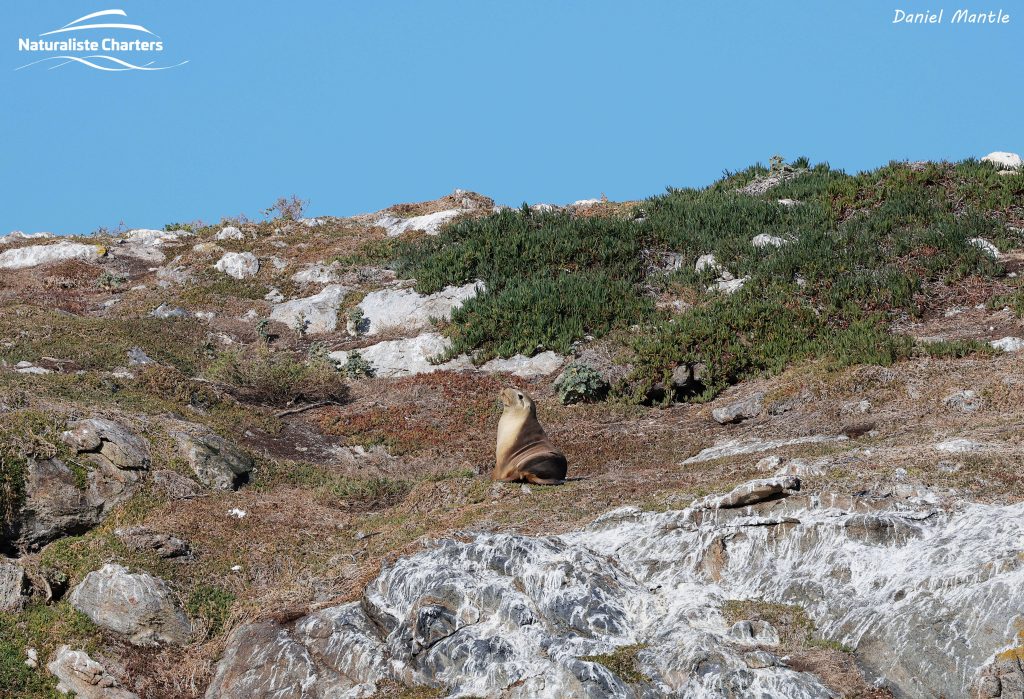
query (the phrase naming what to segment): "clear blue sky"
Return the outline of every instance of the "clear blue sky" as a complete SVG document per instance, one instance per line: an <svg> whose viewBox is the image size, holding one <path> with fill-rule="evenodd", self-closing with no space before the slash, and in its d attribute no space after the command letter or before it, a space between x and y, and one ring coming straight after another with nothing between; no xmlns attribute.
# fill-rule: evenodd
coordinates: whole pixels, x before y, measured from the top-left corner
<svg viewBox="0 0 1024 699"><path fill-rule="evenodd" d="M548 201L559 203L606 194L615 200L645 197L672 186L700 185L778 152L789 158L805 155L854 172L896 159L958 159L998 150L1024 152L1024 1L1000 0L1012 23L1000 26L893 26L893 8L957 10L953 2L791 1L419 0L206 1L196 0L6 0L0 35L0 134L0 230L87 232L101 226L161 227L168 222L257 213L280 195L295 193L312 201L309 214L348 215L442 195L457 187L473 189L508 204ZM166 42L161 61L190 63L166 72L103 73L75 64L48 71L46 64L15 71L27 59L18 49L18 36L34 37L88 13L119 7Z"/></svg>

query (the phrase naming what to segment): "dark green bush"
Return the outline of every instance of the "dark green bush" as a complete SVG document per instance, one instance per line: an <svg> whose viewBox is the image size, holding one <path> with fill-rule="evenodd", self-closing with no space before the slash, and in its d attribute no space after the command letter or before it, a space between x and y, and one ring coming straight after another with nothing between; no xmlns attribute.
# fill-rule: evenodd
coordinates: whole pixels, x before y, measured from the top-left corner
<svg viewBox="0 0 1024 699"><path fill-rule="evenodd" d="M574 362L567 366L554 385L558 396L562 404L572 404L582 402L591 402L599 400L607 394L609 385L596 370L589 366L576 362Z"/></svg>

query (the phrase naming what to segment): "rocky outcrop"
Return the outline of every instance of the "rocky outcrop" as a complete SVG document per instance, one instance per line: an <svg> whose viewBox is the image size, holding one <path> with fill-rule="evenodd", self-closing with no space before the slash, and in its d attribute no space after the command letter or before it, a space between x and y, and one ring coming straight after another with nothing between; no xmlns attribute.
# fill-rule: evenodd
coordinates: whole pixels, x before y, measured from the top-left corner
<svg viewBox="0 0 1024 699"><path fill-rule="evenodd" d="M461 286L449 286L434 294L422 295L411 289L385 289L367 294L358 306L362 312L364 324L363 332L368 335L372 335L391 330L398 330L404 332L414 332L430 327L432 319L446 320L450 319L452 311L459 307L469 299L475 297L483 288L482 282L475 282Z"/></svg>
<svg viewBox="0 0 1024 699"><path fill-rule="evenodd" d="M151 461L148 443L125 426L106 419L95 418L69 423L70 429L62 434L62 440L93 465L88 475L88 501L101 505L101 514L105 514L112 508L134 494L141 479L141 472L148 470Z"/></svg>
<svg viewBox="0 0 1024 699"><path fill-rule="evenodd" d="M224 273L233 278L241 280L253 277L259 272L260 266L258 258L252 252L242 252L240 253L230 252L223 255L214 266L215 269Z"/></svg>
<svg viewBox="0 0 1024 699"><path fill-rule="evenodd" d="M245 234L238 228L234 226L225 226L214 236L214 240L222 241L225 240L245 240Z"/></svg>
<svg viewBox="0 0 1024 699"><path fill-rule="evenodd" d="M80 699L138 699L137 695L120 687L114 678L110 676L102 665L94 660L83 650L72 650L68 645L62 645L57 651L53 660L47 666L48 671L59 679L57 690L63 694L72 693Z"/></svg>
<svg viewBox="0 0 1024 699"><path fill-rule="evenodd" d="M382 216L375 221L375 225L383 228L389 237L396 237L410 231L421 231L430 235L437 235L443 225L466 213L469 210L461 209L450 209L423 215L405 218L389 215Z"/></svg>
<svg viewBox="0 0 1024 699"><path fill-rule="evenodd" d="M318 334L334 332L338 325L338 310L349 290L343 286L331 284L325 288L318 294L277 304L272 308L270 319L284 324L293 329L298 329L299 325L303 325L303 333Z"/></svg>
<svg viewBox="0 0 1024 699"><path fill-rule="evenodd" d="M369 694L380 679L442 688L455 695L521 697L759 696L813 698L835 696L817 677L790 667L786 659L763 651L779 640L775 630L761 619L727 623L722 610L725 600L756 600L802 606L823 638L851 647L870 678L883 678L900 697L966 696L978 672L1008 642L1024 608L1024 567L1019 565L1019 542L1024 533L1024 504L1002 507L971 504L954 511L912 508L887 501L836 495L772 497L762 481L721 497L717 507L653 513L629 507L609 513L578 533L552 538L487 533L447 541L392 564L367 586L360 601L314 612L287 628L268 622L241 627L230 638L207 697L276 697L288 687L302 688L301 697ZM632 644L644 644L635 657L642 681L620 677L607 667L586 658ZM777 479L778 495L792 490L796 479Z"/></svg>
<svg viewBox="0 0 1024 699"><path fill-rule="evenodd" d="M200 482L211 488L223 490L234 490L247 482L254 465L252 458L240 449L221 437L211 433L193 434L189 432L181 431L172 434L181 453L193 470Z"/></svg>
<svg viewBox="0 0 1024 699"><path fill-rule="evenodd" d="M1005 352L1018 352L1024 350L1024 338L1008 336L988 343L994 348L999 349Z"/></svg>
<svg viewBox="0 0 1024 699"><path fill-rule="evenodd" d="M20 610L28 600L28 580L24 568L15 561L6 559L0 557L0 612L7 612Z"/></svg>
<svg viewBox="0 0 1024 699"><path fill-rule="evenodd" d="M756 417L760 414L763 409L764 393L757 393L745 399L713 410L712 415L713 419L720 424L725 424L736 423Z"/></svg>
<svg viewBox="0 0 1024 699"><path fill-rule="evenodd" d="M82 482L59 458L43 460L30 460L27 465L25 496L23 504L7 529L5 538L16 548L23 550L34 550L58 538L80 534L95 526L102 520L103 503L95 500L86 493L87 484Z"/></svg>
<svg viewBox="0 0 1024 699"><path fill-rule="evenodd" d="M1021 168L1024 162L1018 154L1009 152L993 152L981 158L982 162L990 162L1002 169L1013 170L1017 170Z"/></svg>
<svg viewBox="0 0 1024 699"><path fill-rule="evenodd" d="M89 262L97 262L105 252L101 246L63 241L47 245L35 245L10 250L0 253L0 269L7 269L12 270L29 268L45 264L74 260Z"/></svg>
<svg viewBox="0 0 1024 699"><path fill-rule="evenodd" d="M389 378L415 375L443 370L465 370L472 369L472 362L466 357L459 357L443 364L433 364L429 361L448 350L450 343L445 337L437 333L425 333L415 337L382 342L357 350L362 358L370 363L376 377ZM337 351L329 354L330 359L340 365L344 365L349 357L350 351Z"/></svg>
<svg viewBox="0 0 1024 699"><path fill-rule="evenodd" d="M291 276L293 281L299 284L330 284L339 281L340 266L336 263L329 265L318 263L309 266Z"/></svg>
<svg viewBox="0 0 1024 699"><path fill-rule="evenodd" d="M100 570L89 573L73 590L68 599L72 606L85 614L95 623L123 635L134 645L147 646L162 644L185 644L191 632L191 624L167 586L162 580L145 573L132 573L118 564L106 564Z"/></svg>
<svg viewBox="0 0 1024 699"><path fill-rule="evenodd" d="M530 378L552 374L563 366L565 358L553 351L546 351L530 357L518 354L508 358L496 358L489 361L480 366L479 370L486 373L509 373L524 378Z"/></svg>

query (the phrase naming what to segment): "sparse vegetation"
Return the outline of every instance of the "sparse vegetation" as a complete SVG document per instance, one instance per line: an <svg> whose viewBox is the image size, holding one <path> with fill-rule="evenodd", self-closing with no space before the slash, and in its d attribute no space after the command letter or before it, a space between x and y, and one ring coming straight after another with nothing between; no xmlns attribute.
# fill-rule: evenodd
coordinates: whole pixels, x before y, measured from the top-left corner
<svg viewBox="0 0 1024 699"><path fill-rule="evenodd" d="M319 358L303 361L286 352L270 350L265 344L223 351L211 363L207 372L210 378L223 383L242 400L274 406L326 400L343 401L346 395L346 386L343 374L337 370L331 362L323 358Z"/></svg>
<svg viewBox="0 0 1024 699"><path fill-rule="evenodd" d="M606 667L627 684L635 684L649 681L648 677L639 670L637 656L639 652L646 648L646 644L634 644L620 647L608 654L580 657L581 660L598 663Z"/></svg>

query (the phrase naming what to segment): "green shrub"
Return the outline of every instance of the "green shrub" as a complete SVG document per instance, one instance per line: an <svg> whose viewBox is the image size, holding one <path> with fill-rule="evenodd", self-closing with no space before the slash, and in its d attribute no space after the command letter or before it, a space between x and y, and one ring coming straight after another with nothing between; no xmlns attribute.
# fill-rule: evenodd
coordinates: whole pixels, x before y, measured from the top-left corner
<svg viewBox="0 0 1024 699"><path fill-rule="evenodd" d="M352 350L347 355L346 362L339 367L340 371L347 377L352 378L372 377L375 372L370 362L364 358L358 350Z"/></svg>
<svg viewBox="0 0 1024 699"><path fill-rule="evenodd" d="M591 367L581 363L573 362L566 368L556 382L554 387L562 404L572 404L580 402L592 402L600 400L607 394L609 386L599 373Z"/></svg>

